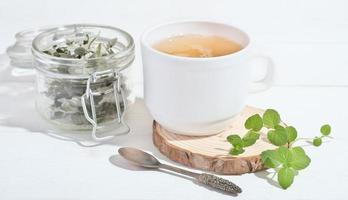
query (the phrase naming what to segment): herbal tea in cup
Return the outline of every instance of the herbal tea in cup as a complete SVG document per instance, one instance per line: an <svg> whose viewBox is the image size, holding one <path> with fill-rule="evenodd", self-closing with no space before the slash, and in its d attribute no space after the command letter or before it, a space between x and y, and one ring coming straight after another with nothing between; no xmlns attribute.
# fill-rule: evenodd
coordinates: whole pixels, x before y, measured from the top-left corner
<svg viewBox="0 0 348 200"><path fill-rule="evenodd" d="M170 37L162 40L156 43L153 47L159 51L169 54L178 56L191 57L215 57L222 56L234 53L242 49L242 45L230 39L223 37L215 35L209 35L189 34L186 35L182 35Z"/></svg>

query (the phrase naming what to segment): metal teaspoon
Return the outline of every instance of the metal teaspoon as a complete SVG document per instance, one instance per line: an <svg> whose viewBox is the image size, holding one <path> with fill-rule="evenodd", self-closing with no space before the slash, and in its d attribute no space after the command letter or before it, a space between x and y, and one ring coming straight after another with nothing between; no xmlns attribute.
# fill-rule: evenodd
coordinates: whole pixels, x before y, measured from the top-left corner
<svg viewBox="0 0 348 200"><path fill-rule="evenodd" d="M141 150L134 148L129 147L125 147L118 150L119 154L125 159L145 168L159 169L160 168L172 171L188 176L192 177L199 181L199 182L209 186L223 191L228 192L235 194L243 192L241 188L230 181L216 176L211 174L203 173L200 174L169 165L161 163L153 156Z"/></svg>

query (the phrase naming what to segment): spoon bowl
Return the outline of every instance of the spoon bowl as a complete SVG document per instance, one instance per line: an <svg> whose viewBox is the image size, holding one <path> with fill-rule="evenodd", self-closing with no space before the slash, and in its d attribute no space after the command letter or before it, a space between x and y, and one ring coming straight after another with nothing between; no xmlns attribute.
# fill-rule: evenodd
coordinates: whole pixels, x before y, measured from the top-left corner
<svg viewBox="0 0 348 200"><path fill-rule="evenodd" d="M161 164L154 156L143 151L139 150L135 148L127 147L123 147L125 148L120 148L118 151L121 156L127 160L132 162L140 166L147 168L159 168Z"/></svg>

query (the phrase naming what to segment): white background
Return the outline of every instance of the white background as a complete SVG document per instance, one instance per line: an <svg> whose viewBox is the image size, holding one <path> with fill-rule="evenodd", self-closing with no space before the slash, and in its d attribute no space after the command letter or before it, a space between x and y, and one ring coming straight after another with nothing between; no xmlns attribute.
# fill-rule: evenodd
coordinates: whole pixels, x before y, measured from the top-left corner
<svg viewBox="0 0 348 200"><path fill-rule="evenodd" d="M306 147L312 159L311 165L296 178L293 186L285 191L269 183L262 172L226 178L234 181L243 187L244 191L238 198L246 199L347 199L348 174L347 169L348 138L345 124L348 117L348 2L344 0L219 0L212 1L194 0L159 1L151 0L94 0L74 1L62 0L58 1L0 0L0 7L0 155L0 199L203 199L231 199L232 197L207 189L179 177L152 171L144 171L131 167L116 155L117 148L121 146L135 146L152 152L165 162L170 162L153 147L151 140L151 118L143 104L142 97L141 61L139 51L138 38L143 30L159 23L180 19L212 19L230 23L248 31L257 45L259 51L272 57L276 65L276 70L274 87L267 91L251 95L248 104L264 108L272 107L278 109L286 120L297 127L304 138L317 135L320 124L328 122L332 125L335 139L326 143L320 148ZM137 41L137 57L132 67L135 91L138 96L136 103L131 107L128 116L128 122L133 130L131 134L119 137L109 144L95 147L83 147L73 142L55 138L64 133L55 134L48 131L49 126L38 117L34 108L34 88L32 82L8 81L11 69L4 55L6 48L14 42L14 34L20 30L50 25L70 24L73 23L97 23L119 27L131 33ZM63 134L83 140L79 136L65 133Z"/></svg>
<svg viewBox="0 0 348 200"><path fill-rule="evenodd" d="M273 57L277 65L276 84L287 85L348 85L348 59L347 55L348 49L348 5L346 0L241 0L218 0L214 1L200 0L121 0L88 0L80 1L62 0L58 1L36 0L2 0L0 4L0 50L4 51L7 46L14 42L13 34L23 29L51 25L78 23L92 23L105 24L122 28L131 33L136 40L145 29L156 24L174 20L187 19L212 19L224 21L240 27L248 31L257 45L260 51ZM134 66L137 70L136 80L141 80L140 54L137 54L138 58Z"/></svg>

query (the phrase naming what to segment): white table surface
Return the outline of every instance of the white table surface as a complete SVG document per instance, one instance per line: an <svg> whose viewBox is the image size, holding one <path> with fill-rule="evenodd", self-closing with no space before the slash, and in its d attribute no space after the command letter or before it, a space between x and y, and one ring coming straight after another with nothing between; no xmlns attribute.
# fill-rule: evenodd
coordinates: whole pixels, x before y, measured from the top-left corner
<svg viewBox="0 0 348 200"><path fill-rule="evenodd" d="M347 199L348 177L348 136L347 131L348 103L348 2L343 0L297 0L233 1L229 0L217 1L142 1L138 0L120 1L113 0L57 1L36 1L2 0L0 6L0 199L171 199L340 199ZM132 67L132 77L134 81L134 89L137 99L128 111L127 120L132 130L130 134L118 137L110 143L92 147L87 147L92 143L88 136L55 131L39 117L34 108L34 88L33 77L15 77L18 71L11 68L5 55L5 49L14 42L13 34L22 29L46 25L85 22L107 24L124 28L137 38L145 28L161 22L180 19L203 19L201 18L227 21L248 30L258 45L260 51L271 56L276 62L275 86L266 91L250 95L248 104L262 108L277 108L285 120L296 127L302 136L309 137L317 135L321 124L330 122L334 139L325 143L319 148L305 147L312 160L311 165L297 176L293 185L286 191L281 189L266 177L266 172L225 177L239 184L245 191L237 197L232 197L225 194L209 190L186 179L161 172L144 170L129 165L117 155L117 148L124 146L131 146L150 151L164 162L175 164L160 154L152 144L151 131L152 119L145 107L142 98L141 59L137 48L137 58Z"/></svg>

